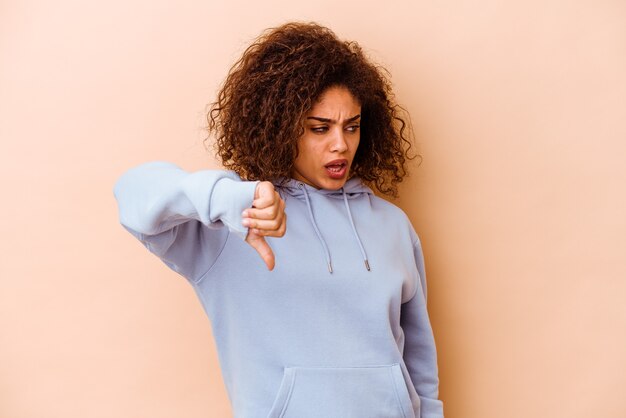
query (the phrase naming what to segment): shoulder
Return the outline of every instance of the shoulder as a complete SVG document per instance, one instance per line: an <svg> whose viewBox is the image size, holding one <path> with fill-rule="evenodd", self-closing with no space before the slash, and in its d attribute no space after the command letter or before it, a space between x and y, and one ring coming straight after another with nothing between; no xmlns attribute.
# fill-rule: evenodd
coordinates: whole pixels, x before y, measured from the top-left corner
<svg viewBox="0 0 626 418"><path fill-rule="evenodd" d="M406 213L402 208L391 202L379 196L372 194L370 197L372 204L376 210L383 212L401 221L411 223Z"/></svg>
<svg viewBox="0 0 626 418"><path fill-rule="evenodd" d="M408 232L412 244L414 245L420 240L412 224L410 219L404 210L395 204L385 199L374 194L370 194L370 200L373 208L376 213L383 218L382 220L386 223L390 223L398 226Z"/></svg>

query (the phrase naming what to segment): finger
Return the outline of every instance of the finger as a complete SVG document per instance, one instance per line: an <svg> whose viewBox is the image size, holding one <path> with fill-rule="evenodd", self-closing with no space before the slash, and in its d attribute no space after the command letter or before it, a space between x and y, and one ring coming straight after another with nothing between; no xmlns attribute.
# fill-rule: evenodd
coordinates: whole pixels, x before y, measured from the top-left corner
<svg viewBox="0 0 626 418"><path fill-rule="evenodd" d="M252 203L253 207L262 209L272 205L274 203L276 195L273 184L268 181L261 181L257 186L255 193L255 198Z"/></svg>
<svg viewBox="0 0 626 418"><path fill-rule="evenodd" d="M254 248L264 261L269 271L274 269L275 263L275 259L274 254L271 248L268 244L263 237L253 237L247 242Z"/></svg>
<svg viewBox="0 0 626 418"><path fill-rule="evenodd" d="M247 227L264 231L275 231L279 229L282 223L282 216L279 218L281 219L265 220L250 218L244 218L242 224Z"/></svg>
<svg viewBox="0 0 626 418"><path fill-rule="evenodd" d="M281 237L285 235L287 226L287 214L285 213L283 218L283 222L278 232L280 234L277 236Z"/></svg>
<svg viewBox="0 0 626 418"><path fill-rule="evenodd" d="M274 230L266 230L252 229L251 231L255 234L259 236L268 237L279 237L281 236L279 230L280 229Z"/></svg>
<svg viewBox="0 0 626 418"><path fill-rule="evenodd" d="M272 234L272 236L283 237L286 231L287 221L287 214L284 210L284 201L283 203L283 207L281 211L282 216L280 222L279 228Z"/></svg>
<svg viewBox="0 0 626 418"><path fill-rule="evenodd" d="M278 237L282 237L285 235L286 231L286 223L282 223L276 230L265 230L253 229L254 232L259 235L265 236Z"/></svg>
<svg viewBox="0 0 626 418"><path fill-rule="evenodd" d="M278 214L278 208L274 206L270 206L262 209L250 208L246 209L242 214L242 217L246 217L258 219L263 219L268 220L275 219Z"/></svg>
<svg viewBox="0 0 626 418"><path fill-rule="evenodd" d="M285 205L283 200L281 198L276 204L262 209L252 208L248 208L241 213L243 218L249 217L250 218L270 220L273 219L278 219L282 217L282 213L284 213L284 209Z"/></svg>
<svg viewBox="0 0 626 418"><path fill-rule="evenodd" d="M279 226L276 230L264 230L253 228L249 230L253 232L253 233L259 235L263 236L282 237L285 235L286 231L287 222L286 221L287 214L285 214L284 213L283 220Z"/></svg>

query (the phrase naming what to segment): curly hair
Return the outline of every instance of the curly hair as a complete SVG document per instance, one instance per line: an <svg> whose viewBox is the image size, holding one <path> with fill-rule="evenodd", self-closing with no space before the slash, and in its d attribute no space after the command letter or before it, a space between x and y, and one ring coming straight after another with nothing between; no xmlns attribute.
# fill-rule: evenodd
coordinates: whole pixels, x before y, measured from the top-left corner
<svg viewBox="0 0 626 418"><path fill-rule="evenodd" d="M364 183L389 196L398 197L397 184L408 174L405 160L415 158L407 155L412 145L405 135L410 131L410 119L400 116L405 109L394 102L390 81L385 74L390 74L384 67L371 63L357 42L339 40L333 31L314 22L289 22L275 28L266 29L244 52L242 57L231 67L216 100L207 113L208 134L215 134L215 154L226 168L235 171L241 178L249 180L288 180L298 153L297 140L304 132L303 121L306 114L329 86L345 86L361 105L361 137L352 165L352 175L361 177Z"/></svg>

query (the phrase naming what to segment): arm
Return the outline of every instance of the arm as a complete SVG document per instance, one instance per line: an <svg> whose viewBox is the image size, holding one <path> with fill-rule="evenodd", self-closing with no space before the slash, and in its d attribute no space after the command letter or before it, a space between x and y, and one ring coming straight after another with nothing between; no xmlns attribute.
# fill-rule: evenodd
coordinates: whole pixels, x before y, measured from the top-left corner
<svg viewBox="0 0 626 418"><path fill-rule="evenodd" d="M418 276L416 280L416 290L414 296L402 305L401 314L401 325L405 334L404 360L416 390L420 398L421 408L421 418L443 418L443 403L438 398L438 388L439 384L436 347L427 309L426 301L427 293L424 261L420 239L415 234L416 240L413 247Z"/></svg>
<svg viewBox="0 0 626 418"><path fill-rule="evenodd" d="M160 258L166 265L193 282L198 282L216 261L225 243L229 233L234 233L242 239L246 238L247 230L241 223L241 211L252 206L257 181L242 181L235 172L226 170L202 170L188 173L173 163L162 161L151 161L132 168L123 173L116 182L113 191L119 207L119 220L123 227L143 243L145 247Z"/></svg>

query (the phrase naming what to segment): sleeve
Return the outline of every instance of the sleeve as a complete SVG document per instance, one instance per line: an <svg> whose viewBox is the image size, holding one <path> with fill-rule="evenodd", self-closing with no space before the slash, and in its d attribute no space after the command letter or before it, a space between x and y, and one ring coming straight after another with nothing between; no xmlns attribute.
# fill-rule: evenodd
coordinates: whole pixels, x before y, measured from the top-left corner
<svg viewBox="0 0 626 418"><path fill-rule="evenodd" d="M244 181L232 170L202 170L190 173L168 161L151 161L132 168L123 173L116 182L113 191L119 208L119 220L123 227L140 241L151 252L157 256L169 267L189 280L197 283L216 261L230 232L244 240L248 229L241 224L243 210L252 206L258 181Z"/></svg>
<svg viewBox="0 0 626 418"><path fill-rule="evenodd" d="M426 302L427 296L427 289L423 253L419 236L413 246L418 276L415 293L413 297L402 305L401 312L401 326L405 334L405 344L403 357L413 383L420 398L420 404L421 418L443 418L443 402L438 399L439 385L436 346L428 314Z"/></svg>

